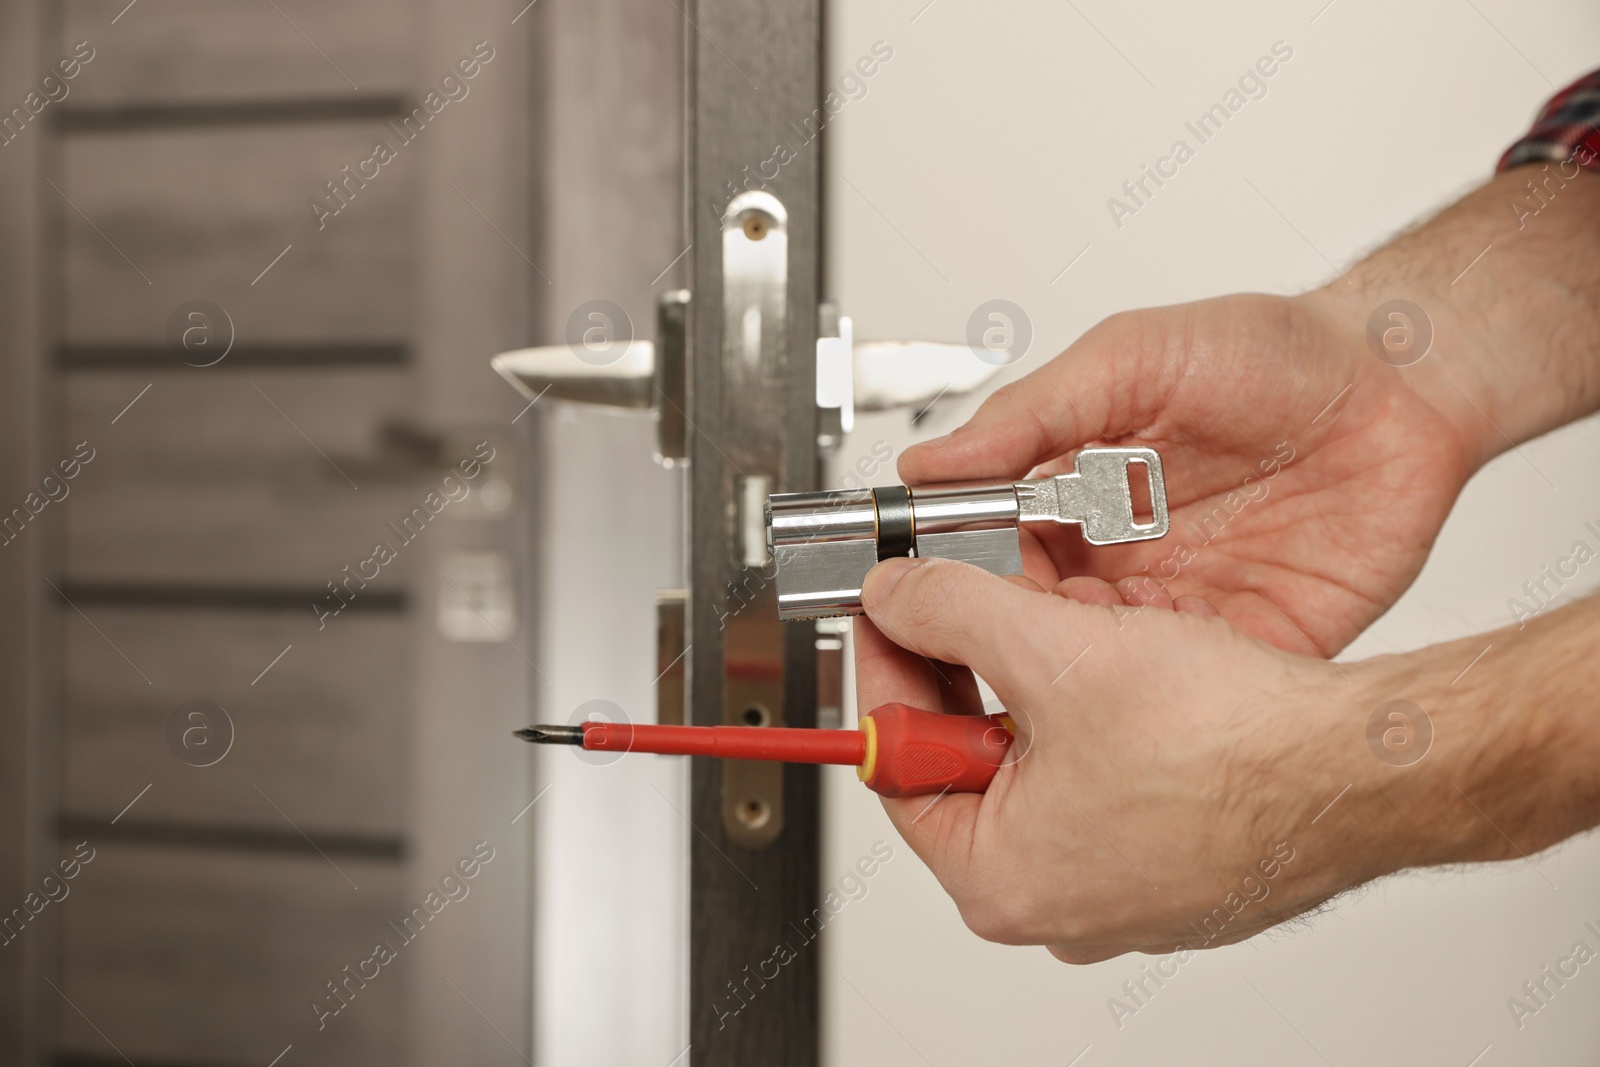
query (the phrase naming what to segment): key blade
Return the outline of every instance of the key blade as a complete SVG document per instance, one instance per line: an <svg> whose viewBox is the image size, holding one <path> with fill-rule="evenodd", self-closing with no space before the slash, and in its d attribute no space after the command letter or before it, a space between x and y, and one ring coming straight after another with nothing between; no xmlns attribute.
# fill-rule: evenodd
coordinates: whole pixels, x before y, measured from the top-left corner
<svg viewBox="0 0 1600 1067"><path fill-rule="evenodd" d="M1169 524L1161 458L1153 449L1140 447L1088 448L1076 455L1074 473L1016 483L1020 522L1049 521L1080 524L1085 540L1095 546L1160 538L1168 532ZM1129 467L1141 463L1147 475L1152 519L1146 523L1136 522Z"/></svg>

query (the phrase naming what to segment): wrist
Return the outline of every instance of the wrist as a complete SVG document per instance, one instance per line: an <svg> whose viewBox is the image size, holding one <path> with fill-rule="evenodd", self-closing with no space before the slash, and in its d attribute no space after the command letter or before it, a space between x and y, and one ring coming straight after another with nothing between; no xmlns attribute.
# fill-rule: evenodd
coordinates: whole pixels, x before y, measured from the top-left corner
<svg viewBox="0 0 1600 1067"><path fill-rule="evenodd" d="M1358 664L1358 701L1365 704L1370 765L1353 788L1380 829L1374 844L1386 873L1416 866L1522 859L1600 822L1600 722L1593 709L1595 633L1600 631L1600 599L1592 598L1513 628ZM1402 742L1426 738L1426 748L1407 748ZM1384 728L1411 733L1393 733L1384 744Z"/></svg>
<svg viewBox="0 0 1600 1067"><path fill-rule="evenodd" d="M1475 654L1448 644L1397 655L1377 657L1360 665L1355 725L1361 733L1353 806L1375 830L1370 844L1380 876L1406 869L1501 858L1495 846L1498 833L1472 808L1484 783L1482 759L1508 757L1493 710L1459 698L1451 684Z"/></svg>
<svg viewBox="0 0 1600 1067"><path fill-rule="evenodd" d="M1461 484L1506 445L1475 406L1464 397L1486 393L1480 368L1488 362L1474 327L1461 313L1397 277L1363 274L1358 267L1348 278L1293 298L1335 338L1334 346L1349 353L1351 390L1338 409L1357 404L1370 420L1407 419L1416 425L1413 409L1420 404L1438 417L1427 422L1441 429L1451 455L1450 473ZM1411 355L1385 346L1397 334L1410 343L1425 345L1427 354L1407 366ZM1423 312L1421 317L1408 308L1384 308L1395 300L1409 301ZM1442 349L1451 352L1449 371L1440 367ZM1371 324L1377 325L1376 340L1368 336Z"/></svg>
<svg viewBox="0 0 1600 1067"><path fill-rule="evenodd" d="M1419 228L1399 237L1308 298L1336 315L1345 333L1370 352L1373 373L1395 379L1449 418L1479 465L1508 448L1600 409L1600 257L1590 237L1600 223L1600 176L1555 165L1519 168L1497 176ZM1403 367L1417 350L1390 353L1368 339L1368 323L1383 304L1396 299L1415 303L1425 317L1411 325L1432 334L1425 356ZM1404 321L1378 318L1376 333ZM1524 202L1545 207L1532 217Z"/></svg>

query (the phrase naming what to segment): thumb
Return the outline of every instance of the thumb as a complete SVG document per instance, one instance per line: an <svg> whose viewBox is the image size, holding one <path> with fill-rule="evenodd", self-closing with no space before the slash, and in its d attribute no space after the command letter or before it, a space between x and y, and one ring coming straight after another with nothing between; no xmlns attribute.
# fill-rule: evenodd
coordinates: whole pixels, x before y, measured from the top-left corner
<svg viewBox="0 0 1600 1067"><path fill-rule="evenodd" d="M1128 428L1107 424L1112 408L1110 361L1074 346L1045 366L988 396L968 422L951 434L907 448L898 462L898 474L907 484L914 485L987 478L1018 478L1043 462L1108 434L1115 436Z"/></svg>
<svg viewBox="0 0 1600 1067"><path fill-rule="evenodd" d="M1159 308L1115 315L1097 324L1048 364L989 396L969 422L951 435L908 448L897 465L903 481L912 485L985 478L1020 477L1039 464L1097 440L1116 440L1142 431L1161 410L1172 384L1182 376L1182 360L1171 351L1173 338L1182 337L1184 308Z"/></svg>
<svg viewBox="0 0 1600 1067"><path fill-rule="evenodd" d="M970 863L983 795L966 793L942 793L935 795L880 798L886 813L898 833L946 889L953 894L963 883L963 873Z"/></svg>
<svg viewBox="0 0 1600 1067"><path fill-rule="evenodd" d="M866 614L885 636L902 647L931 659L966 665L999 690L1026 661L1024 647L1040 628L1038 615L1061 599L1033 592L970 564L936 557L909 558L897 557L878 563L863 582L861 598Z"/></svg>

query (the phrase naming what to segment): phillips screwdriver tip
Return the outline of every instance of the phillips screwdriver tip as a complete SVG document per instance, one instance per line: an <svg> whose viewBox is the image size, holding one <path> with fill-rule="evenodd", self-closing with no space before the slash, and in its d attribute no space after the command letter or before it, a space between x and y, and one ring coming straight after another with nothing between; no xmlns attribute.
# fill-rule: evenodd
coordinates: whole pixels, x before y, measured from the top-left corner
<svg viewBox="0 0 1600 1067"><path fill-rule="evenodd" d="M514 735L523 740L536 743L552 744L583 745L583 729L579 726L553 725L536 725L514 731Z"/></svg>

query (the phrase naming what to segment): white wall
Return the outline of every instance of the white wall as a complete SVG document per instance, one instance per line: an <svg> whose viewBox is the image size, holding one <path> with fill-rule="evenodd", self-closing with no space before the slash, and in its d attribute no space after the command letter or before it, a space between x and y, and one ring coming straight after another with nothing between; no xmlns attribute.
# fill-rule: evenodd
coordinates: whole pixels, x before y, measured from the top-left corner
<svg viewBox="0 0 1600 1067"><path fill-rule="evenodd" d="M1036 331L1030 355L1000 378L1020 377L1110 312L1243 290L1291 293L1319 283L1397 230L1482 180L1552 89L1600 63L1600 10L1578 0L1431 0L1401 4L1361 0L1157 4L851 0L832 9L829 69L835 79L881 38L895 53L830 129L830 291L856 319L857 337L962 340L967 315L982 301L1001 296L1024 307ZM904 847L830 927L824 981L829 1064L1116 1064L1593 1064L1600 1055L1600 975L1587 969L1519 1032L1505 1000L1600 923L1600 844L1587 837L1528 864L1391 878L1301 928L1203 954L1118 1030L1105 1004L1147 957L1072 968L1037 950L994 947L970 935L932 877ZM1456 637L1509 623L1505 601L1600 519L1599 424L1594 419L1501 458L1469 485L1416 586L1346 654L1354 657ZM1104 204L1279 39L1294 47L1294 59L1154 199L1118 230ZM845 773L827 776L826 883L881 839L897 841L875 798ZM839 458L847 466L882 438L896 447L949 430L977 405L976 398L946 405L914 432L899 416L865 418Z"/></svg>

